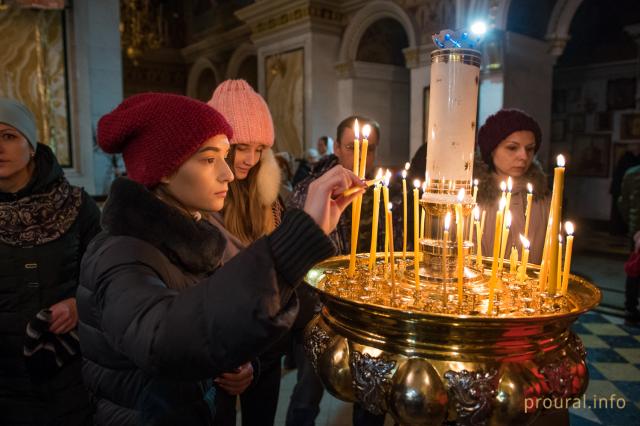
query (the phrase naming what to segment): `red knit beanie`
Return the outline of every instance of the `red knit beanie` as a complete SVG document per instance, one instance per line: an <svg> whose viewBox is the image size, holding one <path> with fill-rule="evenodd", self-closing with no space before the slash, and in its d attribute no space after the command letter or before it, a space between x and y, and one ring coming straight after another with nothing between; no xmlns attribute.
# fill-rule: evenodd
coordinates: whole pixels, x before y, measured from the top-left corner
<svg viewBox="0 0 640 426"><path fill-rule="evenodd" d="M222 134L231 139L233 135L232 128L221 114L204 103L184 96L160 93L146 93L129 97L115 109L101 118L98 123L98 144L105 153L122 153L128 175L131 179L144 185L150 187L160 182L161 178L172 175L208 138Z"/></svg>
<svg viewBox="0 0 640 426"><path fill-rule="evenodd" d="M537 122L530 116L521 110L515 109L503 109L488 117L483 126L479 129L478 136L478 143L484 162L489 165L493 165L492 156L492 152L503 140L516 131L530 131L534 134L535 140L535 153L539 150L541 142L541 131Z"/></svg>

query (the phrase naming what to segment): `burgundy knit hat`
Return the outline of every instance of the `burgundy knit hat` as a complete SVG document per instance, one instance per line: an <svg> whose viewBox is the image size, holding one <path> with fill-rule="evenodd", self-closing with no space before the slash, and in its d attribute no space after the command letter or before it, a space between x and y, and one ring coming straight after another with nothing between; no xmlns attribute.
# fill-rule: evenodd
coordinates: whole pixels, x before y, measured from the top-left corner
<svg viewBox="0 0 640 426"><path fill-rule="evenodd" d="M178 95L161 93L145 93L129 97L111 112L102 117L98 123L98 144L105 153L122 153L128 175L133 180L146 186L150 187L160 182L161 178L172 174L209 138L222 134L231 139L233 135L232 128L221 114L206 104L188 97Z"/></svg>
<svg viewBox="0 0 640 426"><path fill-rule="evenodd" d="M534 134L535 140L535 153L539 150L541 142L541 130L537 122L530 116L521 110L515 109L503 109L488 117L483 126L479 129L478 136L478 143L484 162L489 165L493 165L492 156L492 152L503 140L516 131L530 131Z"/></svg>

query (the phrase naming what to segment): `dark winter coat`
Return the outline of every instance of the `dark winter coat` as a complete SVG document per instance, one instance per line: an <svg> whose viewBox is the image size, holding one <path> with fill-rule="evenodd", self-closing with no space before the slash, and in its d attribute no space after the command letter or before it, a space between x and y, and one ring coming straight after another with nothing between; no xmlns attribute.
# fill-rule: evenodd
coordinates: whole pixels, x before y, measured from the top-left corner
<svg viewBox="0 0 640 426"><path fill-rule="evenodd" d="M81 345L85 359L83 370L85 381L97 404L95 419L98 425L165 424L211 424L213 401L210 380L252 359L289 328L295 317L298 305L294 287L312 265L332 254L332 244L311 218L301 210L288 211L280 226L272 234L257 241L220 268L219 263L224 247L224 239L218 230L205 220L197 222L159 200L141 185L126 179L114 181L103 215L104 231L92 242L83 260L78 300Z"/></svg>
<svg viewBox="0 0 640 426"><path fill-rule="evenodd" d="M533 199L528 239L530 240L530 263L540 264L543 250L547 224L550 210L551 194L548 187L546 175L538 162L534 161L523 176L514 180L510 209L512 216L512 221L505 253L506 258L510 256L512 246L516 247L519 253L522 253L522 246L519 235L524 234L527 191L526 183L531 183L533 187ZM482 243L482 250L483 256L492 256L495 228L495 222L501 196L500 183L497 179L497 175L489 170L488 166L481 159L477 158L474 165L474 178L479 179L479 184L477 202L481 211L486 211L486 217Z"/></svg>
<svg viewBox="0 0 640 426"><path fill-rule="evenodd" d="M91 198L81 189L69 185L50 148L44 145L37 145L34 174L27 186L15 194L0 193L0 424L48 425L52 423L69 425L82 424L90 417L89 400L81 378L80 359L66 364L58 371L53 371L51 377L34 377L27 368L23 351L27 323L42 309L47 308L65 299L74 297L77 288L80 260L89 242L99 231L100 212Z"/></svg>

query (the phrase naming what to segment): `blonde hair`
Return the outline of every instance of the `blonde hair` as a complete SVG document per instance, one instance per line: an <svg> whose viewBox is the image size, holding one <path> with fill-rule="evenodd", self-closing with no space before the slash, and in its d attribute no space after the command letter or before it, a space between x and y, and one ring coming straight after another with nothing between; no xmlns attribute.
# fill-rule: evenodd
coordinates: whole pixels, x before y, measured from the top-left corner
<svg viewBox="0 0 640 426"><path fill-rule="evenodd" d="M229 192L223 210L223 220L225 228L244 243L249 244L273 231L275 227L275 219L272 210L272 206L264 206L260 194L258 180L258 174L262 165L262 156L257 164L251 168L246 178L242 180L236 179L229 183ZM227 161L232 169L235 156L235 144L231 150Z"/></svg>

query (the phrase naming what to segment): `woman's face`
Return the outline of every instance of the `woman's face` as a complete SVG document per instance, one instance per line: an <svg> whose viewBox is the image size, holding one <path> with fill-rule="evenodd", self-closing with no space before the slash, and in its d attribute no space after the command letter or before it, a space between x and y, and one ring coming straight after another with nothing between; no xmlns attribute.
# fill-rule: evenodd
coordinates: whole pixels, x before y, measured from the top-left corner
<svg viewBox="0 0 640 426"><path fill-rule="evenodd" d="M260 161L262 153L266 146L262 145L234 144L234 150L235 148L233 166L235 178L241 180L245 179L248 175L249 171Z"/></svg>
<svg viewBox="0 0 640 426"><path fill-rule="evenodd" d="M516 131L511 134L501 142L494 150L492 154L494 166L498 175L505 176L519 177L525 174L532 163L535 152L535 137L533 132L529 131Z"/></svg>
<svg viewBox="0 0 640 426"><path fill-rule="evenodd" d="M190 211L220 211L223 207L228 188L228 183L235 179L225 159L229 153L230 145L226 135L216 135L205 142L194 155L189 158L173 175L162 179L162 183L166 184L168 191Z"/></svg>
<svg viewBox="0 0 640 426"><path fill-rule="evenodd" d="M30 160L32 151L31 145L23 135L18 130L11 126L6 124L0 123L0 180L9 180L22 172L26 172L27 166Z"/></svg>

